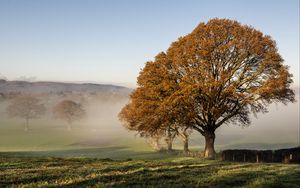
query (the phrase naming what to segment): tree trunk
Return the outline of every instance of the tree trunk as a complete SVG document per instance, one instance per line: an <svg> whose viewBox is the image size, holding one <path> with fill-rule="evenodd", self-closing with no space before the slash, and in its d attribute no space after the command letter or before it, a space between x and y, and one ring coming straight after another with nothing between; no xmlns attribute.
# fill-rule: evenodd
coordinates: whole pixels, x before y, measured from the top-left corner
<svg viewBox="0 0 300 188"><path fill-rule="evenodd" d="M172 151L172 141L173 141L171 137L167 137L165 140L167 144L167 151Z"/></svg>
<svg viewBox="0 0 300 188"><path fill-rule="evenodd" d="M214 146L215 136L214 132L206 132L204 136L205 138L205 144L204 157L207 159L215 159L215 153Z"/></svg>
<svg viewBox="0 0 300 188"><path fill-rule="evenodd" d="M161 149L159 141L160 137L152 137L148 139L148 142L152 148L156 151L160 151Z"/></svg>
<svg viewBox="0 0 300 188"><path fill-rule="evenodd" d="M67 130L70 131L72 130L72 123L73 123L71 119L68 119L67 124Z"/></svg>
<svg viewBox="0 0 300 188"><path fill-rule="evenodd" d="M182 139L183 143L183 149L184 153L188 153L189 149L188 150L189 145L188 147L189 135L185 132L181 133L179 133L179 137Z"/></svg>
<svg viewBox="0 0 300 188"><path fill-rule="evenodd" d="M159 137L155 137L153 141L153 146L157 152L158 151L161 149L160 146L159 141Z"/></svg>
<svg viewBox="0 0 300 188"><path fill-rule="evenodd" d="M68 118L67 121L67 130L70 131L72 130L72 124L73 122L71 118Z"/></svg>
<svg viewBox="0 0 300 188"><path fill-rule="evenodd" d="M168 144L168 149L167 147L168 151L172 151L172 141L169 141Z"/></svg>
<svg viewBox="0 0 300 188"><path fill-rule="evenodd" d="M184 153L188 153L189 149L188 148L188 137L185 137L183 141L184 143Z"/></svg>
<svg viewBox="0 0 300 188"><path fill-rule="evenodd" d="M175 137L175 134L172 134L171 129L168 129L167 132L167 138L165 140L167 144L167 151L169 152L173 150L172 148L172 144Z"/></svg>
<svg viewBox="0 0 300 188"><path fill-rule="evenodd" d="M30 119L26 118L26 121L24 125L24 130L26 133L29 129L29 120Z"/></svg>
<svg viewBox="0 0 300 188"><path fill-rule="evenodd" d="M68 131L71 131L72 129L71 123L68 123L67 127Z"/></svg>

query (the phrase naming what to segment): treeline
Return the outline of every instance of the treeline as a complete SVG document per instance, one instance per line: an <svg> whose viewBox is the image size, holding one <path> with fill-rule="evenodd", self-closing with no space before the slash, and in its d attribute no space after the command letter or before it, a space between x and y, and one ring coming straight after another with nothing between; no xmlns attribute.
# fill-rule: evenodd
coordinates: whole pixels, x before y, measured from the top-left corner
<svg viewBox="0 0 300 188"><path fill-rule="evenodd" d="M32 93L30 94L38 97L51 98L49 97L58 98L79 98L87 100L88 99L94 99L104 101L116 101L125 100L128 98L127 95L122 94L118 93L109 93L88 91L82 92L62 91L64 92L61 91L57 92L48 92L36 93ZM17 97L26 94L19 91L12 91L8 92L0 92L0 102L2 101L11 100ZM29 94L31 93L26 93Z"/></svg>

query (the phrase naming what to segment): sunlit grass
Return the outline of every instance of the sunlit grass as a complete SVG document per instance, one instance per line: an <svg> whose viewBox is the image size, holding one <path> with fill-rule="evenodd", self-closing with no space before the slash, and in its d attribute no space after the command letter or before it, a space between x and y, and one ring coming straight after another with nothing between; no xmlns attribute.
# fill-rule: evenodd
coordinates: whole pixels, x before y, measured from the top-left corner
<svg viewBox="0 0 300 188"><path fill-rule="evenodd" d="M24 132L20 123L0 120L0 187L45 187L61 186L67 187L179 187L297 187L300 183L300 165L240 163L234 163L218 161L209 161L201 159L188 157L182 157L172 154L153 152L144 140L130 136L107 134L106 130L94 130L77 124L70 133L63 125L47 124L39 124L39 121L32 123L30 131ZM175 145L175 149L182 149L180 143Z"/></svg>
<svg viewBox="0 0 300 188"><path fill-rule="evenodd" d="M10 158L1 158L0 173L0 186L16 187L22 185L26 187L38 186L61 186L70 187L74 186L83 187L234 187L297 187L300 182L300 165L295 165L277 164L233 163L218 161L207 161L202 159L188 158L173 158L161 160L150 160L116 161L87 158Z"/></svg>

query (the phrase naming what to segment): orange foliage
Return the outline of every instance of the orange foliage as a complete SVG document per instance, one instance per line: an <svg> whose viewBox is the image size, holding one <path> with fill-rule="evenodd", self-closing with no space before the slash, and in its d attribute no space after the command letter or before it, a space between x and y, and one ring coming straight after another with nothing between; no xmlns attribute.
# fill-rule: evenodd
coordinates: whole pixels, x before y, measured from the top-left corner
<svg viewBox="0 0 300 188"><path fill-rule="evenodd" d="M157 133L169 126L177 128L188 127L200 132L206 139L205 155L210 158L214 158L214 148L215 130L225 123L238 123L242 125L250 124L249 113L266 112L268 104L275 102L281 102L285 104L289 102L294 102L294 92L289 88L292 81L292 76L288 71L288 67L283 64L283 60L277 50L275 41L268 36L249 26L240 24L239 22L225 19L213 19L205 23L200 23L190 34L180 38L170 46L166 53L160 53L153 62L147 62L145 68L140 72L137 89L132 94L130 103L120 112L120 119L127 123L127 128L148 134Z"/></svg>

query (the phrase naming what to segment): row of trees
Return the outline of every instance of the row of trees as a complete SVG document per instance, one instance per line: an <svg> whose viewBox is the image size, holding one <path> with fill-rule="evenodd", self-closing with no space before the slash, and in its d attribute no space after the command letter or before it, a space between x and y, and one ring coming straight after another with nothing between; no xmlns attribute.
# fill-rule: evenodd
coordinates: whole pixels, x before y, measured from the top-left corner
<svg viewBox="0 0 300 188"><path fill-rule="evenodd" d="M15 117L22 118L25 120L24 127L24 131L28 131L29 129L29 120L31 119L35 119L40 117L46 113L46 108L44 104L36 97L32 95L23 95L16 97L12 102L6 109L7 113L10 117ZM54 117L66 121L68 124L68 129L71 130L71 126L74 121L79 120L86 116L85 110L83 109L82 105L71 100L63 100L54 106L53 111Z"/></svg>
<svg viewBox="0 0 300 188"><path fill-rule="evenodd" d="M174 136L189 130L198 131L205 139L204 157L209 158L215 158L214 146L216 129L225 124L237 124L243 126L250 125L250 120L249 116L252 112L255 116L259 112L265 113L269 104L275 102L281 102L285 104L289 102L294 102L294 92L289 88L292 81L292 76L289 72L287 66L283 65L283 60L277 50L275 41L268 36L249 26L242 25L236 21L224 19L213 19L205 23L201 23L189 34L172 43L166 52L159 53L154 60L146 63L137 79L138 86L130 96L130 101L120 112L119 117L127 129L136 131L142 136L150 137L165 136L171 141Z"/></svg>

